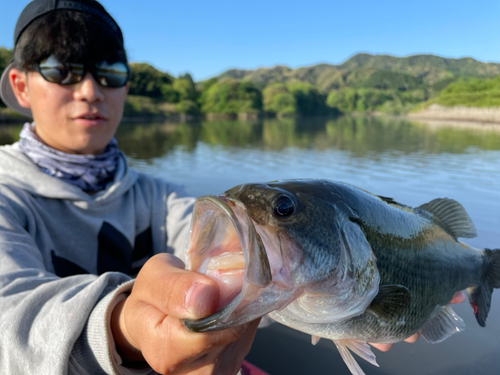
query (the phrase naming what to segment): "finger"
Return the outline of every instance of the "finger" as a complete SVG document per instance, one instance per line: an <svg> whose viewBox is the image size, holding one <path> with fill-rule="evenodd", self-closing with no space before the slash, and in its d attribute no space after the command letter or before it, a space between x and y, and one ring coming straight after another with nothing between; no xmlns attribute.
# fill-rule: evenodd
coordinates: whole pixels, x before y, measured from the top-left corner
<svg viewBox="0 0 500 375"><path fill-rule="evenodd" d="M137 362L144 361L144 357L140 351L138 343L131 336L126 324L123 312L127 300L120 301L113 311L111 317L110 325L116 347L124 363L131 362Z"/></svg>
<svg viewBox="0 0 500 375"><path fill-rule="evenodd" d="M463 303L465 301L466 297L464 292L462 291L460 291L455 293L450 303L453 304Z"/></svg>
<svg viewBox="0 0 500 375"><path fill-rule="evenodd" d="M207 370L207 373L214 374L236 374L241 367L241 363L244 359L250 350L261 318L244 325L244 328L237 340L208 350L204 350L195 360L189 363L185 363L179 372L191 373L189 370L193 368L203 368Z"/></svg>
<svg viewBox="0 0 500 375"><path fill-rule="evenodd" d="M252 345L254 340L257 329L261 319L259 319L249 323L248 327L244 334L228 348L224 352L222 359L224 359L215 362L214 374L234 374L238 372L244 359L250 351Z"/></svg>
<svg viewBox="0 0 500 375"><path fill-rule="evenodd" d="M143 336L140 340L142 353L149 364L159 373L190 373L194 369L200 369L216 360L227 345L231 345L246 333L249 328L249 324L239 326L220 331L203 333L191 333L186 330L179 319L173 318L168 316L156 325L152 324L146 324L138 319L137 324L143 327L137 334Z"/></svg>
<svg viewBox="0 0 500 375"><path fill-rule="evenodd" d="M213 348L226 345L240 338L248 329L249 323L231 327L223 330L200 333L194 333L186 330L181 320L171 317L167 317L163 323L161 329L165 329L163 334L168 336L173 342L176 340L182 340L184 343L189 341L194 350L198 352L197 348L201 348L206 351L212 350Z"/></svg>
<svg viewBox="0 0 500 375"><path fill-rule="evenodd" d="M383 352L390 350L392 348L393 344L389 344L373 343L368 343L372 346ZM409 343L413 343L417 341L419 337L419 334L417 333L406 339L404 341Z"/></svg>
<svg viewBox="0 0 500 375"><path fill-rule="evenodd" d="M194 319L205 317L215 312L219 299L219 288L216 282L202 274L180 268L181 264L179 259L169 254L158 254L150 259L143 267L137 277L132 293L145 303L154 306L166 315L181 319L185 318Z"/></svg>
<svg viewBox="0 0 500 375"><path fill-rule="evenodd" d="M417 341L419 337L419 333L415 334L404 340L404 341L409 343L413 343Z"/></svg>
<svg viewBox="0 0 500 375"><path fill-rule="evenodd" d="M373 343L369 343L370 345L383 352L390 350L393 345L394 344L389 344Z"/></svg>

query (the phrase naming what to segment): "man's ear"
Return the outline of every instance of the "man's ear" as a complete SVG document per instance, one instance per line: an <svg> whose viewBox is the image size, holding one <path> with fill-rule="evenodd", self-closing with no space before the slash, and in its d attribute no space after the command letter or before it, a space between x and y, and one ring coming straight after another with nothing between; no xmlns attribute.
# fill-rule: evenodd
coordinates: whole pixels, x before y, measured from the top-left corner
<svg viewBox="0 0 500 375"><path fill-rule="evenodd" d="M9 81L13 90L13 92L20 106L26 108L31 108L31 103L28 88L27 73L21 71L13 67L9 73Z"/></svg>

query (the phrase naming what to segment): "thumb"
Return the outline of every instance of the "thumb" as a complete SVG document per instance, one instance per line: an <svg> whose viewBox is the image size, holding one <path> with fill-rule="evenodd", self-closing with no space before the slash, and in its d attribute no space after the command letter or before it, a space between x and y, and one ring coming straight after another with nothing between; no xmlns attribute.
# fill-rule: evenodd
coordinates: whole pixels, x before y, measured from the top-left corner
<svg viewBox="0 0 500 375"><path fill-rule="evenodd" d="M133 292L144 302L154 306L166 315L180 319L196 319L205 317L215 312L219 299L219 288L216 282L202 274L181 268L183 265L178 258L169 254L158 254L150 259L143 267L137 277Z"/></svg>

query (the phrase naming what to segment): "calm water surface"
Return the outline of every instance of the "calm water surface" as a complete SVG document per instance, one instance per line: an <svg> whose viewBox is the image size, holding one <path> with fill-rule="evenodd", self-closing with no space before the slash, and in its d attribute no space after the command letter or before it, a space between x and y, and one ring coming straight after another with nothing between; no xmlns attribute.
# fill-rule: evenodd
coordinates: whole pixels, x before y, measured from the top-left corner
<svg viewBox="0 0 500 375"><path fill-rule="evenodd" d="M242 183L295 178L323 178L346 182L380 195L391 197L404 204L417 206L438 197L452 198L463 204L477 227L478 237L464 241L478 248L500 248L500 127L460 127L443 124L431 125L392 119L343 117L335 120L268 120L256 122L220 121L216 122L147 124L131 123L122 124L117 135L120 146L129 157L133 167L146 173L185 185L192 195L216 194ZM495 291L486 329L478 326L468 303L453 307L466 323L466 330L437 345L428 344L421 340L415 344L398 344L388 353L376 353L380 369L358 360L367 374L500 374L500 291ZM248 359L274 375L287 374L349 374L332 342L323 339L313 348L309 336L276 324L259 331ZM16 141L20 126L0 128L0 144Z"/></svg>

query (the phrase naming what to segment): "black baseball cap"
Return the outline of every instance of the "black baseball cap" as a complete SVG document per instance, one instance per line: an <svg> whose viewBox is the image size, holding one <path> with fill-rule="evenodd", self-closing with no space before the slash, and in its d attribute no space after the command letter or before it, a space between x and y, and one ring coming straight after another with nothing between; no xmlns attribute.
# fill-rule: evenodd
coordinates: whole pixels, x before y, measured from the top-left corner
<svg viewBox="0 0 500 375"><path fill-rule="evenodd" d="M108 25L116 32L123 46L123 35L120 28L116 22L99 2L94 0L34 0L27 5L20 14L15 27L14 36L14 45L15 47L21 35L28 26L36 19L54 10L62 9L79 11L87 13L99 18ZM8 78L10 70L15 66L12 60L2 74L0 81L0 96L3 102L9 107L19 113L28 117L32 117L31 109L21 107L17 101L14 94Z"/></svg>

